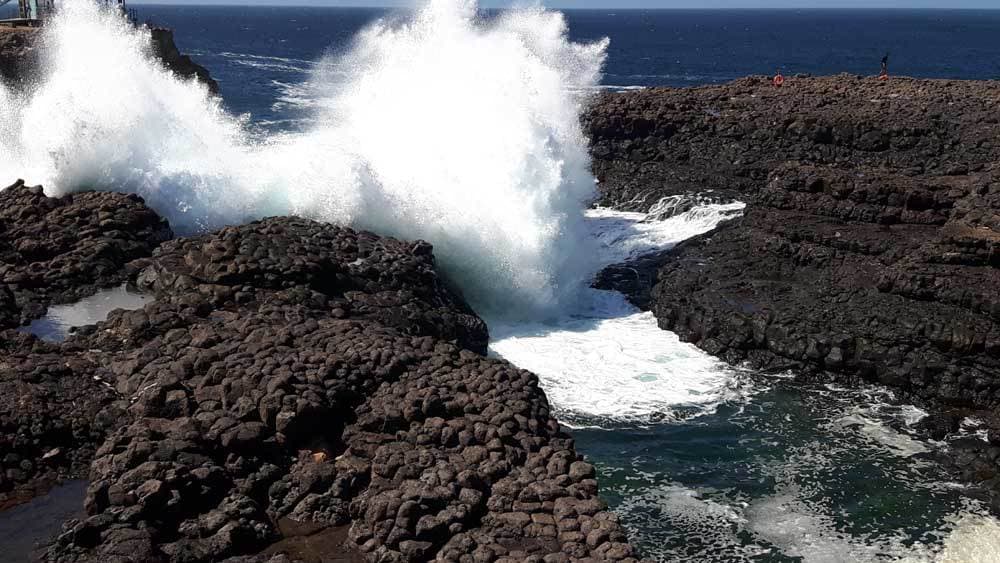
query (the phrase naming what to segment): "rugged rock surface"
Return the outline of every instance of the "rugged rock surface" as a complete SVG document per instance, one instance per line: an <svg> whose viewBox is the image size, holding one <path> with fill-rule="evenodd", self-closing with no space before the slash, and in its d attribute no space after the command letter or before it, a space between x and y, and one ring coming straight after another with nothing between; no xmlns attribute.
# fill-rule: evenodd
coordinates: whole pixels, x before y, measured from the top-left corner
<svg viewBox="0 0 1000 563"><path fill-rule="evenodd" d="M83 192L59 198L46 197L41 187L29 187L20 181L0 191L0 506L23 501L42 491L58 479L87 476L92 455L118 418L117 395L105 384L107 373L99 354L73 346L60 347L46 344L10 329L44 314L49 304L72 302L101 288L122 283L128 276L124 266L134 259L149 256L161 242L173 236L168 226L136 196L105 192Z"/></svg>
<svg viewBox="0 0 1000 563"><path fill-rule="evenodd" d="M643 212L665 196L714 193L719 198L744 198L765 186L774 167L789 161L827 165L847 170L888 168L899 174L936 176L969 172L997 159L998 86L991 82L914 80L898 78L885 82L845 75L831 77L790 79L778 90L764 77L751 77L720 86L683 89L654 89L602 96L588 112L585 124L592 140L595 174L601 182L602 205Z"/></svg>
<svg viewBox="0 0 1000 563"><path fill-rule="evenodd" d="M926 179L895 178L869 173L863 179L849 173L796 165L776 169L768 186L753 195L746 216L708 236L683 244L660 272L653 309L663 325L714 354L735 362L746 360L763 369L814 368L889 385L917 397L954 406L993 408L1000 406L1000 304L998 300L1000 257L993 257L993 246L1000 238L994 229L973 224L959 210L969 199L1000 198L1000 175L993 173Z"/></svg>
<svg viewBox="0 0 1000 563"><path fill-rule="evenodd" d="M20 84L28 82L36 71L40 61L40 51L37 46L40 35L40 28L21 27L17 28L0 28L0 78L9 83ZM210 75L209 71L178 50L171 29L151 28L150 33L153 52L169 70L185 78L195 78L205 84L213 94L218 94L218 84Z"/></svg>
<svg viewBox="0 0 1000 563"><path fill-rule="evenodd" d="M619 291L633 304L643 310L649 310L652 305L651 291L658 281L659 270L665 262L669 260L671 249L651 252L626 262L607 266L597 273L591 285L597 289Z"/></svg>
<svg viewBox="0 0 1000 563"><path fill-rule="evenodd" d="M588 119L605 203L643 210L664 197L709 190L748 202L745 216L680 246L663 258L650 306L664 328L726 360L772 371L794 370L803 377L833 378L851 382L877 382L900 390L908 400L963 414L1000 408L1000 206L1000 83L896 79L886 82L843 76L788 81L781 90L752 77L725 86L678 90L654 90L605 97ZM991 470L962 471L997 489L995 449L987 446L982 454Z"/></svg>
<svg viewBox="0 0 1000 563"><path fill-rule="evenodd" d="M38 52L35 48L35 42L36 30L32 28L8 28L0 27L0 79L9 82L19 82L25 79L36 66L38 61Z"/></svg>
<svg viewBox="0 0 1000 563"><path fill-rule="evenodd" d="M555 420L535 375L484 355L488 336L485 324L437 277L431 247L293 218L275 218L198 237L166 241L151 254L118 267L118 272L157 297L141 310L113 312L106 321L55 346L12 331L2 333L4 352L0 365L0 447L4 472L0 487L23 492L34 482L74 474L90 463L87 519L72 522L43 556L48 561L289 561L319 550L348 560L393 561L636 561L622 529L598 498L594 467L582 460ZM78 194L67 200L53 200L19 184L0 194L32 212L7 215L0 236L8 252L15 252L25 232L54 235L85 231L94 212L71 214L60 207L111 194ZM92 247L106 246L96 237L63 251L63 263L94 263ZM113 240L145 240L145 232L164 226L157 220L119 225ZM118 202L123 214L137 214L140 201ZM63 224L53 217L79 217L81 224Z"/></svg>
<svg viewBox="0 0 1000 563"><path fill-rule="evenodd" d="M188 56L181 53L175 43L172 30L163 28L152 28L150 31L152 39L154 52L163 62L168 69L185 78L195 78L205 84L213 94L218 94L219 89L218 84L210 75L208 70L195 62Z"/></svg>
<svg viewBox="0 0 1000 563"><path fill-rule="evenodd" d="M598 272L592 282L592 288L619 291L632 303L643 310L649 310L652 305L652 288L657 284L660 267L670 259L673 248L665 248L646 253L630 259L625 262L609 265ZM705 195L680 195L664 197L646 211L644 221L661 221L691 211L700 206L723 203L727 204L724 211L718 207L712 212L721 214L726 220L738 217L742 214L742 204L733 202L732 198L721 198L717 193Z"/></svg>
<svg viewBox="0 0 1000 563"><path fill-rule="evenodd" d="M118 397L100 377L108 372L100 366L99 359L81 350L67 350L37 341L32 337L9 330L0 333L0 509L32 498L60 480L68 478L86 478L93 455L122 413L115 404Z"/></svg>
<svg viewBox="0 0 1000 563"><path fill-rule="evenodd" d="M169 226L136 196L107 192L82 192L58 198L47 197L41 187L29 187L19 181L0 191L0 329L17 326L44 313L48 304L70 302L95 292L97 288L121 284L126 278L124 265L135 259L150 255L155 247L172 236Z"/></svg>

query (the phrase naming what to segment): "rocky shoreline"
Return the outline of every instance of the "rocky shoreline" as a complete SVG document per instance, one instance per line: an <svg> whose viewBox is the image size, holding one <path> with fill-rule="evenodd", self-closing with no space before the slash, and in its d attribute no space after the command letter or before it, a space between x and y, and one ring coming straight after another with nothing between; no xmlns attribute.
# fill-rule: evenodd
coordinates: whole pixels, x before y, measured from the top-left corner
<svg viewBox="0 0 1000 563"><path fill-rule="evenodd" d="M175 239L171 227L135 195L88 191L54 199L20 181L0 191L0 511L26 502L67 480L86 479L85 516L64 522L63 532L31 556L41 561L223 561L238 562L331 561L638 561L617 518L599 498L596 474L555 419L536 375L487 356L488 332L485 323L437 276L432 247L291 217L269 219L192 238ZM106 321L80 329L63 343L45 342L15 329L45 315L49 305L70 303L125 282L154 298L140 310L114 310ZM0 30L0 77L24 85L36 71L39 33L33 29ZM169 30L151 29L154 52L170 70L219 90L207 71L179 52Z"/></svg>
<svg viewBox="0 0 1000 563"><path fill-rule="evenodd" d="M294 218L274 218L197 237L167 240L170 228L135 196L87 191L55 200L20 182L0 192L0 282L3 325L13 327L44 312L44 306L127 280L156 298L141 310L113 312L107 320L56 345L10 329L0 333L0 466L0 494L10 504L62 478L87 477L86 518L66 523L64 532L40 555L44 561L289 561L288 553L307 561L311 541L350 560L409 561L636 561L622 527L599 499L594 467L581 459L555 419L535 375L486 356L487 326L437 275L431 246Z"/></svg>
<svg viewBox="0 0 1000 563"><path fill-rule="evenodd" d="M974 416L989 428L991 441L955 440L948 460L957 476L991 492L994 510L1000 510L1000 335L1000 255L995 250L1000 237L1000 82L895 79L887 82L848 75L788 80L783 88L774 88L765 77L752 77L721 86L686 89L657 89L605 96L597 102L587 118L603 205L645 212L661 201L679 205L697 198L748 203L743 216L639 264L637 276L624 267L606 271L597 281L601 287L624 289L638 305L654 312L661 327L729 362L771 372L792 371L799 379L885 385L933 413L922 425L937 440L956 433L963 418Z"/></svg>
<svg viewBox="0 0 1000 563"><path fill-rule="evenodd" d="M618 518L600 501L595 472L557 422L535 375L485 355L488 327L435 269L433 247L288 216L181 239L138 196L90 191L53 199L20 181L0 193L0 509L28 500L63 479L88 479L85 513L37 555L44 561L310 561L333 554L345 561L637 561ZM652 90L602 96L586 116L603 205L670 216L706 202L746 201L744 214L702 237L601 273L596 285L620 290L682 338L729 362L767 371L793 371L800 380L885 385L932 411L923 428L937 440L957 432L962 420L973 415L989 426L991 441L953 440L946 460L957 476L993 493L993 508L1000 512L1000 305L997 301L1000 229L1000 83L895 79L888 83L843 76L789 80L780 91L759 77L714 87ZM58 305L124 282L155 298L138 311L119 311L61 343L48 343L14 330Z"/></svg>

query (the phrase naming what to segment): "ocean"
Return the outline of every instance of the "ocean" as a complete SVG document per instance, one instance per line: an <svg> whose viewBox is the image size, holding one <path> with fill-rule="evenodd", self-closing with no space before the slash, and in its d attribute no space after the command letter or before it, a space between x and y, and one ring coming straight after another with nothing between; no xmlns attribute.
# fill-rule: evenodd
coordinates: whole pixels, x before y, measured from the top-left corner
<svg viewBox="0 0 1000 563"><path fill-rule="evenodd" d="M611 89L656 86L692 86L719 83L754 74L772 74L778 69L787 74L878 74L882 57L889 53L891 73L922 78L1000 79L1000 11L894 10L565 10L571 40L585 43L609 37L608 57L601 84ZM373 9L135 5L140 19L175 29L179 46L208 68L221 85L226 102L235 113L250 113L257 120L289 129L299 113L297 88L322 55L346 51L357 31L379 17L402 17L405 12ZM484 11L483 18L495 17L496 12Z"/></svg>
<svg viewBox="0 0 1000 563"><path fill-rule="evenodd" d="M595 188L579 118L590 92L657 86L697 86L780 69L787 74L877 73L887 51L892 73L934 78L993 79L1000 74L1000 12L925 11L587 11L472 14L457 0L439 0L421 14L353 9L136 6L140 19L176 29L177 44L219 80L223 101L211 100L200 86L173 78L142 54L144 35L87 2L73 2L47 29L47 74L34 97L0 86L0 165L58 195L97 186L140 194L183 235L276 214L294 214L433 243L439 266L490 324L492 353L538 374L555 412L598 469L603 494L644 554L659 561L759 562L1000 561L1000 524L933 460L940 445L922 440L912 427L926 413L895 401L885 389L792 385L787 374L767 376L727 366L658 327L652 314L638 311L616 293L589 289L586 282L597 268L653 250L663 250L743 213L743 203L704 205L667 219L588 207ZM59 327L89 313L60 309Z"/></svg>

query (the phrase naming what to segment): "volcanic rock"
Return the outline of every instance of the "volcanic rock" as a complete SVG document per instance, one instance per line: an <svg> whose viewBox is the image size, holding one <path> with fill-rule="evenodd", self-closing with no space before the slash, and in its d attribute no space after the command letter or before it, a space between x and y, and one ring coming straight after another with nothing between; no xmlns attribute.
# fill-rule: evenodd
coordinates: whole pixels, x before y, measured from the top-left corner
<svg viewBox="0 0 1000 563"><path fill-rule="evenodd" d="M167 241L149 257L131 262L124 271L157 299L140 310L112 312L108 320L62 344L63 353L93 354L101 360L81 366L81 376L102 368L115 389L111 413L122 413L93 458L84 520L71 522L45 555L48 561L280 561L298 553L289 522L329 531L341 552L373 561L501 561L636 560L622 528L598 499L593 467L583 461L554 418L535 375L485 355L486 326L437 275L430 244L401 241L295 218L274 218L197 237ZM560 536L560 530L588 530L587 535ZM37 344L41 353L55 348Z"/></svg>
<svg viewBox="0 0 1000 563"><path fill-rule="evenodd" d="M62 350L58 347L40 342L33 337L9 330L0 332L0 508L22 502L40 494L64 478L86 478L93 454L118 419L121 410L114 404L118 397L101 377L107 373L92 356L79 350Z"/></svg>
<svg viewBox="0 0 1000 563"><path fill-rule="evenodd" d="M81 192L57 198L47 197L41 187L29 187L20 181L0 191L0 328L13 327L43 315L48 304L74 301L101 288L122 283L127 278L123 267L132 260L150 255L157 244L173 236L169 226L137 196L107 192Z"/></svg>
<svg viewBox="0 0 1000 563"><path fill-rule="evenodd" d="M846 75L818 78L788 79L783 88L774 88L767 77L749 77L724 85L682 89L660 88L603 95L593 105L583 119L592 141L593 170L600 182L601 204L619 209L644 212L665 197L692 194L743 200L767 185L774 167L789 162L820 164L846 170L863 171L887 168L903 176L963 174L997 159L997 85L991 82L918 80L899 78L886 82Z"/></svg>
<svg viewBox="0 0 1000 563"><path fill-rule="evenodd" d="M136 196L105 192L83 192L59 198L46 197L41 187L27 187L20 181L0 192L0 328L14 327L44 314L49 304L70 302L126 280L125 264L137 258L148 256L159 243L172 236L169 226ZM35 497L60 479L86 477L93 454L116 423L123 407L117 406L118 396L109 385L102 355L92 350L47 344L12 330L0 331L0 507Z"/></svg>
<svg viewBox="0 0 1000 563"><path fill-rule="evenodd" d="M218 84L211 76L208 70L195 62L188 56L181 53L175 43L173 33L170 29L154 27L150 29L154 53L164 64L168 69L185 78L195 78L207 86L212 94L218 94L219 90Z"/></svg>
<svg viewBox="0 0 1000 563"><path fill-rule="evenodd" d="M789 80L778 90L759 77L724 85L683 90L659 89L607 96L595 105L588 119L603 203L643 211L668 197L710 191L747 202L746 214L661 256L657 282L647 303L663 328L732 363L772 371L793 370L799 377L882 384L900 391L902 398L936 408L995 412L1000 406L1000 215L1000 84L989 82L895 79L888 81L840 76ZM620 267L602 277L604 285L629 285ZM963 476L996 484L994 459L992 471L964 471ZM933 433L946 436L948 424L934 424Z"/></svg>

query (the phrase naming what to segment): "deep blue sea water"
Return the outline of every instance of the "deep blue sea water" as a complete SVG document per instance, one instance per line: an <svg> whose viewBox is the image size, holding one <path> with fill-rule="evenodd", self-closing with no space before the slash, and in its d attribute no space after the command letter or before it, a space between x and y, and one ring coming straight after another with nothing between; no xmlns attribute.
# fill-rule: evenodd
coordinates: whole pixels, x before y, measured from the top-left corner
<svg viewBox="0 0 1000 563"><path fill-rule="evenodd" d="M891 73L926 78L1000 79L1000 11L873 10L694 10L565 10L572 40L591 41L607 37L611 40L603 84L610 86L687 86L725 82L751 74L771 74L779 67L787 74L878 73L881 56L889 52ZM274 103L306 78L311 67L322 55L347 48L356 32L376 18L397 15L385 9L362 9L136 5L140 19L174 28L180 49L191 54L219 80L225 100L233 111L252 114L258 120L279 121L291 118L294 104Z"/></svg>

